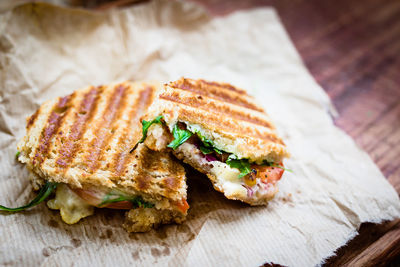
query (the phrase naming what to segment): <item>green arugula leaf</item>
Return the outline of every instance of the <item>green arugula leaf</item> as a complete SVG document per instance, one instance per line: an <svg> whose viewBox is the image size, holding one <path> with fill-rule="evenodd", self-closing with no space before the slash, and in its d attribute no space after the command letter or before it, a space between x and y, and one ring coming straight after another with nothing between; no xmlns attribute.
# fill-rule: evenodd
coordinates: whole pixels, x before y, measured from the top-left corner
<svg viewBox="0 0 400 267"><path fill-rule="evenodd" d="M251 167L249 161L246 159L239 159L233 154L231 154L225 163L231 167L231 168L235 168L239 169L240 173L239 178L241 178L247 175L251 172Z"/></svg>
<svg viewBox="0 0 400 267"><path fill-rule="evenodd" d="M137 197L134 202L134 205L138 207L147 208L152 208L156 205L155 204L148 202L144 201L141 197Z"/></svg>
<svg viewBox="0 0 400 267"><path fill-rule="evenodd" d="M213 141L209 139L204 136L198 131L195 132L199 138L202 142L203 143L203 147L204 149L202 151L202 147L200 144L200 149L203 153L204 154L209 154L213 152L214 151L215 152L219 154L222 154L223 152L215 147L215 145ZM209 149L214 150L208 153L206 153L204 152L211 150Z"/></svg>
<svg viewBox="0 0 400 267"><path fill-rule="evenodd" d="M15 158L18 159L18 158L21 153L20 151L17 151L15 155Z"/></svg>
<svg viewBox="0 0 400 267"><path fill-rule="evenodd" d="M161 115L159 116L158 116L154 119L150 121L142 120L142 137L135 145L131 150L130 153L131 153L137 148L138 144L143 143L145 140L146 139L148 130L150 126L156 123L162 123L161 120L164 117Z"/></svg>
<svg viewBox="0 0 400 267"><path fill-rule="evenodd" d="M210 154L214 152L214 149L212 148L207 147L201 144L199 147L200 151L205 155Z"/></svg>
<svg viewBox="0 0 400 267"><path fill-rule="evenodd" d="M285 170L285 171L294 172L290 169L284 168L284 167L279 165L272 162L268 162L264 165L267 165L273 167L279 168Z"/></svg>
<svg viewBox="0 0 400 267"><path fill-rule="evenodd" d="M179 128L177 124L176 124L173 129L173 135L174 139L172 142L167 145L167 147L173 148L174 150L186 141L192 136L192 133L190 131L182 129Z"/></svg>
<svg viewBox="0 0 400 267"><path fill-rule="evenodd" d="M214 151L219 154L222 154L224 152L220 150L214 147L213 146Z"/></svg>
<svg viewBox="0 0 400 267"><path fill-rule="evenodd" d="M195 131L195 132L200 139L204 144L205 146L210 147L214 145L214 142L211 140L207 138L200 133L200 131Z"/></svg>
<svg viewBox="0 0 400 267"><path fill-rule="evenodd" d="M12 212L16 212L25 210L39 204L48 198L50 195L56 188L58 184L56 183L51 182L47 181L43 187L40 190L38 194L29 204L16 208L10 208L0 205L0 210Z"/></svg>
<svg viewBox="0 0 400 267"><path fill-rule="evenodd" d="M124 201L128 201L132 202L134 207L137 208L137 207L150 208L154 207L154 204L144 201L141 196L129 197L125 196L117 193L111 192L104 197L102 202L99 205L99 207L109 204Z"/></svg>
<svg viewBox="0 0 400 267"><path fill-rule="evenodd" d="M150 126L156 123L161 123L161 119L164 117L161 115L159 116L158 116L154 119L150 121L142 120L142 137L140 141L139 139L139 143L143 143L147 136L147 133Z"/></svg>
<svg viewBox="0 0 400 267"><path fill-rule="evenodd" d="M99 207L109 204L124 201L129 201L130 199L124 196L112 193L109 193L104 197L102 202L99 205Z"/></svg>

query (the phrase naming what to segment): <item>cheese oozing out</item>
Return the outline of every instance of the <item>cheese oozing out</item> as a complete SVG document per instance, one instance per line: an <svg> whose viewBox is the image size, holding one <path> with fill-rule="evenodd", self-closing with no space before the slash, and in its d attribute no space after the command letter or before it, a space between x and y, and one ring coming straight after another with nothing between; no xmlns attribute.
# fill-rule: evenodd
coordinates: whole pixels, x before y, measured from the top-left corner
<svg viewBox="0 0 400 267"><path fill-rule="evenodd" d="M252 181L249 180L253 177L249 175L241 178L239 169L230 167L229 165L219 160L209 161L207 160L205 155L198 149L196 145L189 142L186 142L179 146L173 153L179 158L190 164L194 164L194 167L199 169L204 173L211 175L210 179L211 179L215 188L224 193L225 196L232 199L239 199L254 204L262 204L273 197L277 190L274 182L267 182L265 178L258 176ZM260 171L257 175L261 175Z"/></svg>
<svg viewBox="0 0 400 267"><path fill-rule="evenodd" d="M232 168L225 163L218 161L213 161L209 163L213 166L210 170L211 174L215 176L217 180L217 184L223 192L228 195L246 195L247 191L245 187L242 186L243 182L241 178L238 177L240 173L238 169Z"/></svg>
<svg viewBox="0 0 400 267"><path fill-rule="evenodd" d="M56 197L48 201L47 204L50 209L60 210L60 215L61 213L62 220L68 224L72 224L76 223L83 218L94 214L94 207L90 205L82 199L65 184L58 184L56 191Z"/></svg>
<svg viewBox="0 0 400 267"><path fill-rule="evenodd" d="M100 188L82 189L71 189L67 184L59 184L56 189L55 198L47 202L48 208L60 210L61 216L63 221L69 224L77 223L81 219L94 214L94 207L104 208L128 210L139 208L155 208L155 210L168 210L172 212L178 211L185 215L189 206L184 198L182 201L175 201L171 202L166 199L162 199L151 203L146 201L140 196L130 196L116 189L109 191Z"/></svg>

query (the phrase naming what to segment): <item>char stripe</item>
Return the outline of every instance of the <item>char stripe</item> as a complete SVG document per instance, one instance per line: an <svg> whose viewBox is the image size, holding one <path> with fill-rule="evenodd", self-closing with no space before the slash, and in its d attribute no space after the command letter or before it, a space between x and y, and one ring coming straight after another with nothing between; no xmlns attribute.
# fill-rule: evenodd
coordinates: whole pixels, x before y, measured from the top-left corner
<svg viewBox="0 0 400 267"><path fill-rule="evenodd" d="M122 84L115 87L113 94L106 108L102 117L102 123L99 123L97 128L96 135L89 149L89 154L87 158L88 165L89 169L93 172L99 167L99 162L100 154L108 140L112 135L110 132L110 127L115 120L116 122L117 113L122 114L123 108L124 110L124 105L120 105L121 101L126 100L125 94L128 88Z"/></svg>
<svg viewBox="0 0 400 267"><path fill-rule="evenodd" d="M28 131L32 126L36 120L40 112L40 108L31 116L30 116L27 122L27 126L26 127Z"/></svg>
<svg viewBox="0 0 400 267"><path fill-rule="evenodd" d="M243 99L236 99L231 96L225 92L221 91L214 91L216 92L209 91L207 92L208 88L197 84L192 84L186 81L186 80L182 83L177 83L170 85L175 89L179 89L193 92L194 93L211 98L225 102L227 102L254 110L261 112L263 112L263 110L253 104L248 102Z"/></svg>
<svg viewBox="0 0 400 267"><path fill-rule="evenodd" d="M237 92L238 93L245 94L245 91L238 89L233 86L229 84L223 83L212 82L203 80L199 80L202 84L214 86L221 87L225 89L226 89Z"/></svg>
<svg viewBox="0 0 400 267"><path fill-rule="evenodd" d="M242 120L256 125L261 126L268 128L272 128L270 123L266 121L256 118L242 114L239 112L232 110L227 110L225 111L220 108L213 103L211 103L206 106L205 106L201 103L194 97L192 99L188 100L181 98L176 95L166 95L162 94L159 98L163 99L177 103L178 103L191 107L195 107L200 109L218 114L222 114L222 115L236 119Z"/></svg>
<svg viewBox="0 0 400 267"><path fill-rule="evenodd" d="M167 176L169 177L165 177L162 181L166 190L172 193L177 188L179 188L179 180L172 176L173 177Z"/></svg>
<svg viewBox="0 0 400 267"><path fill-rule="evenodd" d="M198 119L212 125L217 128L236 133L241 135L248 136L265 140L275 142L282 144L282 141L274 134L268 134L260 132L256 127L252 127L252 131L247 131L245 134L243 129L235 123L230 121L226 121L222 123L217 120L218 115L214 117L210 117L202 113L198 113L195 115L191 112L184 109L181 112L184 120L190 121Z"/></svg>
<svg viewBox="0 0 400 267"><path fill-rule="evenodd" d="M71 132L69 136L67 141L65 142L60 150L60 155L56 162L61 168L66 168L71 161L75 154L79 145L77 141L79 141L85 131L87 124L94 116L98 101L100 97L100 91L96 88L92 87L90 91L85 94L83 99L81 103L79 111L75 115L75 120L71 129Z"/></svg>
<svg viewBox="0 0 400 267"><path fill-rule="evenodd" d="M47 126L43 128L39 143L39 145L37 149L34 157L33 164L36 165L36 163L42 164L47 155L50 148L50 143L52 138L57 132L61 124L63 119L67 113L68 104L74 97L76 93L63 97L59 99L59 101L53 108L47 122Z"/></svg>
<svg viewBox="0 0 400 267"><path fill-rule="evenodd" d="M136 136L135 131L137 131L137 128L135 124L140 125L140 124L137 120L140 118L150 105L152 103L154 88L149 86L140 92L139 96L136 100L134 107L131 111L129 115L129 120L131 124L128 129L132 129L133 133L126 131L120 138L118 142L122 148L120 152L116 154L114 161L115 167L115 174L120 175L125 171L127 159L129 156L133 156L129 152L134 142L138 140L133 140L132 136Z"/></svg>

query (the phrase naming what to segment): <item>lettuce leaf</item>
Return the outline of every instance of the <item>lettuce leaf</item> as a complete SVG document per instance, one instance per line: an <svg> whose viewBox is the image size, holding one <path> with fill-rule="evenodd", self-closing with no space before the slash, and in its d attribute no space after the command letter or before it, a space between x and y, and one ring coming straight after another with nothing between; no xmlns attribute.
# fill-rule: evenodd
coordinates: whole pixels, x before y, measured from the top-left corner
<svg viewBox="0 0 400 267"><path fill-rule="evenodd" d="M148 202L143 200L142 197L138 196L132 197L128 197L121 194L115 193L111 193L107 194L103 199L103 200L99 205L99 207L109 204L124 201L128 201L133 203L134 208L142 207L145 208L151 208L155 206L154 204Z"/></svg>
<svg viewBox="0 0 400 267"><path fill-rule="evenodd" d="M200 151L205 155L210 154L214 152L214 149L212 148L207 147L201 144L199 147Z"/></svg>
<svg viewBox="0 0 400 267"><path fill-rule="evenodd" d="M264 163L263 161L263 165L267 165L268 166L279 168L285 171L292 172L293 172L292 170L284 167L278 164L272 163L274 162L269 162L265 161Z"/></svg>
<svg viewBox="0 0 400 267"><path fill-rule="evenodd" d="M240 173L239 178L241 178L247 175L252 171L251 166L248 160L249 159L239 159L233 154L231 154L225 163L231 167L231 168L235 168L239 169Z"/></svg>
<svg viewBox="0 0 400 267"><path fill-rule="evenodd" d="M192 134L190 131L182 129L179 128L177 124L176 124L173 129L173 134L174 140L166 146L171 148L175 149L174 150L189 139L192 135Z"/></svg>
<svg viewBox="0 0 400 267"><path fill-rule="evenodd" d="M58 184L53 182L46 181L45 185L41 188L38 194L31 202L26 205L20 207L14 208L10 208L0 205L0 210L11 212L16 212L25 210L37 205L46 200L50 195L56 188Z"/></svg>
<svg viewBox="0 0 400 267"><path fill-rule="evenodd" d="M223 152L215 147L215 145L213 141L209 139L204 136L198 131L195 132L201 141L202 143L202 145L200 145L200 150L201 150L203 154L209 154L213 152L215 152L219 154L222 154Z"/></svg>
<svg viewBox="0 0 400 267"><path fill-rule="evenodd" d="M150 121L142 120L142 137L135 145L131 150L130 153L134 151L137 148L138 144L143 143L145 140L146 139L148 130L151 125L158 123L162 123L161 120L164 117L161 115L159 116L158 116L154 119Z"/></svg>
<svg viewBox="0 0 400 267"><path fill-rule="evenodd" d="M143 143L147 136L147 133L150 126L156 123L161 123L161 119L164 117L161 115L159 116L158 116L154 119L150 121L142 120L142 137L139 141L139 143Z"/></svg>

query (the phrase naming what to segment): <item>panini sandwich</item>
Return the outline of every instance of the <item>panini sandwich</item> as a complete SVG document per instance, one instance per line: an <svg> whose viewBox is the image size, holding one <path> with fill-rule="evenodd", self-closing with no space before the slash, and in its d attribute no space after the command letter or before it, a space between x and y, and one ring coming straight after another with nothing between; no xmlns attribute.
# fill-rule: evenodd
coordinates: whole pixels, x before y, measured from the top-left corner
<svg viewBox="0 0 400 267"><path fill-rule="evenodd" d="M27 121L27 134L18 144L18 158L31 171L33 184L36 189L42 188L37 198L22 209L29 207L42 201L55 190L55 198L48 201L48 206L53 209L59 209L63 220L70 224L78 222L81 218L92 215L95 207L128 210L124 227L130 232L144 232L160 224L174 222L181 223L185 218L189 207L186 201L186 185L184 168L169 153L153 151L141 144L133 153L129 153L131 146L141 138L140 118L155 98L156 92L160 87L159 83L124 82L107 86L91 87L76 91L73 94L46 102ZM22 210L2 207L2 209L11 211Z"/></svg>
<svg viewBox="0 0 400 267"><path fill-rule="evenodd" d="M143 136L139 143L143 142L149 148L155 151L172 151L176 157L208 176L216 190L223 192L227 198L238 200L254 205L264 205L277 193L277 183L284 171L282 160L289 155L282 139L278 136L274 125L269 117L244 90L235 87L229 84L182 78L177 81L166 84L148 112L143 118Z"/></svg>

